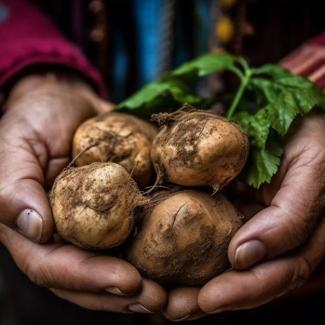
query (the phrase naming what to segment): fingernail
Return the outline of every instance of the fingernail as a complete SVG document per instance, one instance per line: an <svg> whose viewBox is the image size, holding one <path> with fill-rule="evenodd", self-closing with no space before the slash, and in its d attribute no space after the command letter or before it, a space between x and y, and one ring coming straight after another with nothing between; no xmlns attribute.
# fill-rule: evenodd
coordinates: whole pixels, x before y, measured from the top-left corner
<svg viewBox="0 0 325 325"><path fill-rule="evenodd" d="M122 296L126 296L125 295L119 288L115 287L109 287L111 288L107 288L106 291L111 294Z"/></svg>
<svg viewBox="0 0 325 325"><path fill-rule="evenodd" d="M140 304L131 304L133 305L129 305L128 308L129 311L139 313L153 313L153 312L149 310Z"/></svg>
<svg viewBox="0 0 325 325"><path fill-rule="evenodd" d="M42 233L43 225L43 221L41 217L35 210L29 209L25 209L19 214L17 219L16 224L20 231L27 237L35 241L40 241Z"/></svg>
<svg viewBox="0 0 325 325"><path fill-rule="evenodd" d="M235 255L235 263L234 267L238 269L244 269L249 267L255 264L261 260L266 256L266 249L263 243L258 240L252 240L245 243L244 243L237 248Z"/></svg>

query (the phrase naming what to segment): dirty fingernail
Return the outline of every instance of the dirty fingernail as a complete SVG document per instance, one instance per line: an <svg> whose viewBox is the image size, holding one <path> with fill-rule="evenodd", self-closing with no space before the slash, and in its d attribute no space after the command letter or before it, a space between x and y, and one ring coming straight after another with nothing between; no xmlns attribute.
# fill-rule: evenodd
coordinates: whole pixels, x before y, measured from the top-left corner
<svg viewBox="0 0 325 325"><path fill-rule="evenodd" d="M249 267L255 264L261 260L266 256L266 249L264 245L261 241L257 240L252 240L245 243L244 243L237 248L235 255L235 263L234 267L238 269L244 269Z"/></svg>
<svg viewBox="0 0 325 325"><path fill-rule="evenodd" d="M40 241L42 233L43 225L43 221L41 217L35 210L29 209L25 209L19 214L17 219L16 224L20 231L27 237L35 241Z"/></svg>
<svg viewBox="0 0 325 325"><path fill-rule="evenodd" d="M139 313L151 313L153 312L149 310L140 304L134 304L129 306L128 305L128 310L132 312Z"/></svg>
<svg viewBox="0 0 325 325"><path fill-rule="evenodd" d="M109 287L111 288L107 288L106 291L111 294L122 296L126 296L125 295L119 288L115 287Z"/></svg>

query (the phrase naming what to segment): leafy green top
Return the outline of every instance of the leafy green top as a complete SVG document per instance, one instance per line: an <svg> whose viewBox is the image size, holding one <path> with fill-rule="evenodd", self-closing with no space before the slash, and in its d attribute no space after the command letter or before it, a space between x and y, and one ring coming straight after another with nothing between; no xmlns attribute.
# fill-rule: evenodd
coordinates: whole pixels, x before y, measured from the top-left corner
<svg viewBox="0 0 325 325"><path fill-rule="evenodd" d="M287 133L291 124L298 115L303 116L316 107L325 108L325 93L307 79L294 75L277 65L266 65L256 68L249 67L246 61L242 58L226 54L206 54L177 68L167 74L162 78L145 86L135 94L118 105L116 109L146 117L153 113L175 110L186 103L195 106L208 108L213 102L213 98L207 99L199 95L196 89L198 79L216 72L229 71L237 75L240 81L239 86L227 111L227 117L237 122L247 133L251 142L251 150L250 159L244 172L243 176L248 184L257 188L264 183L269 183L273 175L277 172L283 150L281 140Z"/></svg>

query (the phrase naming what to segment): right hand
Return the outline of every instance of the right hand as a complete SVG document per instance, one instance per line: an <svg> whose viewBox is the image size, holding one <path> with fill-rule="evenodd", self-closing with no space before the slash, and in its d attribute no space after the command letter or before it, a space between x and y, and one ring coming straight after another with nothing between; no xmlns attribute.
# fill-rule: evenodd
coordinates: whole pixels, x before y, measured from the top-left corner
<svg viewBox="0 0 325 325"><path fill-rule="evenodd" d="M0 121L0 242L6 247L20 269L36 284L47 287L58 296L88 309L121 312L158 312L164 307L166 300L166 293L159 285L150 280L142 279L137 270L127 262L114 257L101 255L81 249L65 243L51 242L53 231L53 223L51 211L45 188L49 189L57 174L68 164L74 130L86 119L98 113L111 109L111 105L98 97L88 85L76 78L62 78L46 75L44 76L28 76L18 82L13 88L6 105L6 110Z"/></svg>

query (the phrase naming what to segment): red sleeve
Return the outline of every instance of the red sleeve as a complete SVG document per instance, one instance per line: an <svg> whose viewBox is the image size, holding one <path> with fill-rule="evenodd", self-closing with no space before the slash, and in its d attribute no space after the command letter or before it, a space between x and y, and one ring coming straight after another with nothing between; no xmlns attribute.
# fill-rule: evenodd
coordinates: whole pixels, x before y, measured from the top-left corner
<svg viewBox="0 0 325 325"><path fill-rule="evenodd" d="M98 91L103 95L105 94L105 89L99 73L88 62L78 48L65 39L50 21L36 8L26 0L2 0L0 3L0 40L1 44L0 55L0 88L4 84L11 78L26 67L37 64L53 64L62 65L77 70L82 74L96 86Z"/></svg>
<svg viewBox="0 0 325 325"><path fill-rule="evenodd" d="M322 34L303 45L298 49L288 56L282 60L281 64L288 69L294 73L307 77L318 85L320 88L325 89L325 31Z"/></svg>

